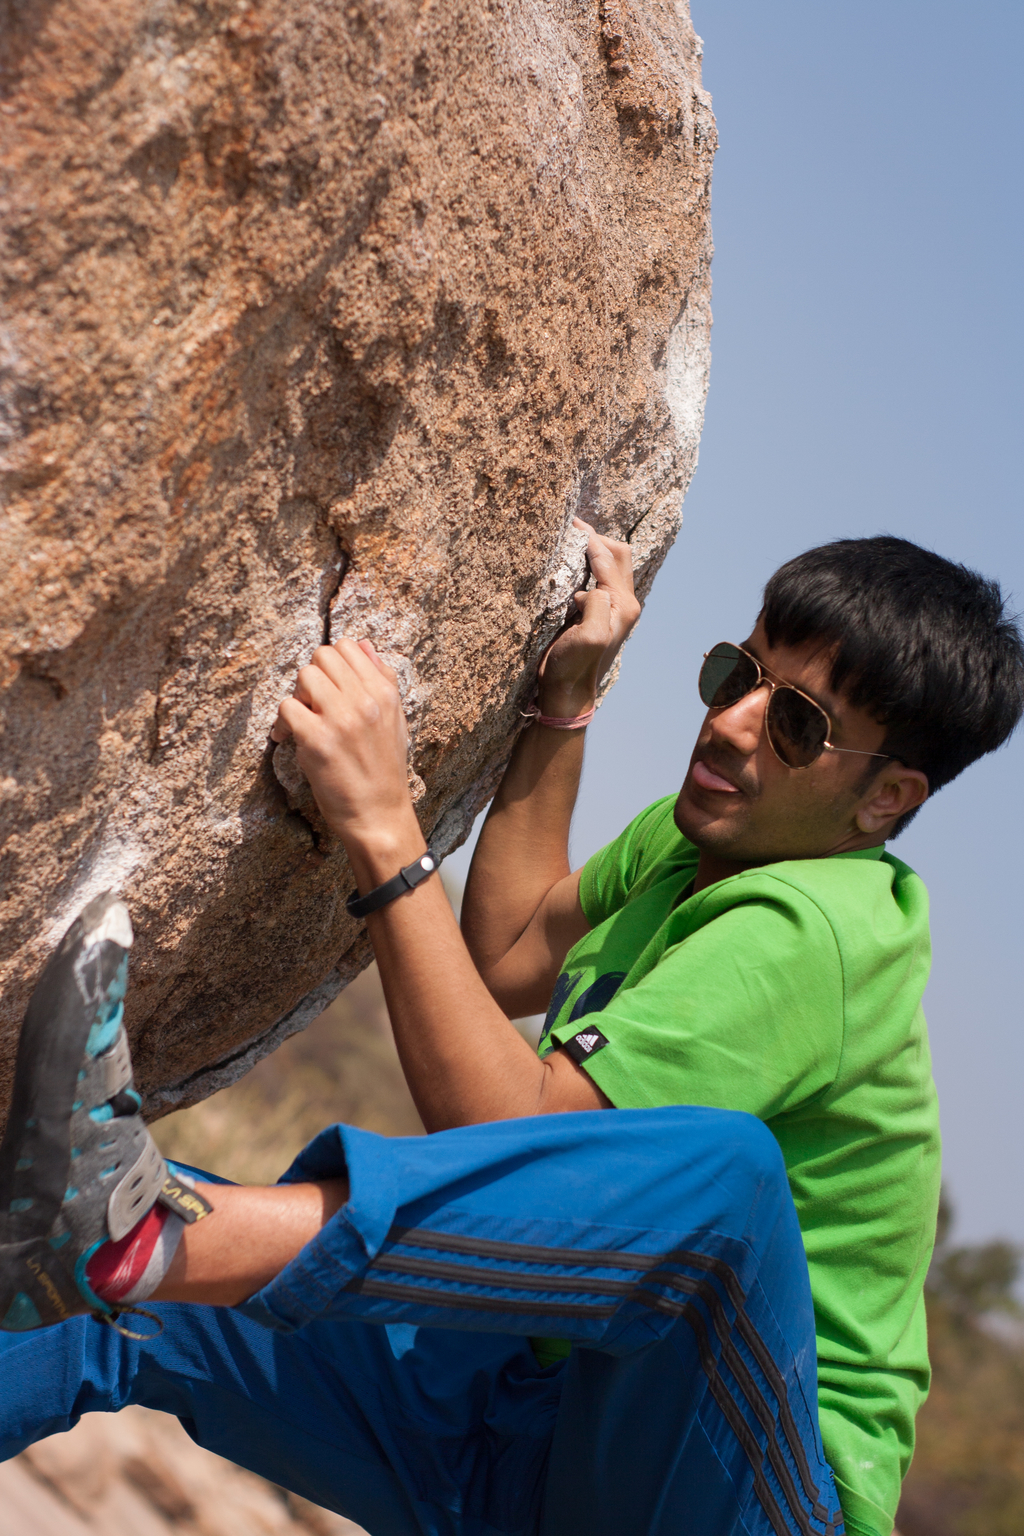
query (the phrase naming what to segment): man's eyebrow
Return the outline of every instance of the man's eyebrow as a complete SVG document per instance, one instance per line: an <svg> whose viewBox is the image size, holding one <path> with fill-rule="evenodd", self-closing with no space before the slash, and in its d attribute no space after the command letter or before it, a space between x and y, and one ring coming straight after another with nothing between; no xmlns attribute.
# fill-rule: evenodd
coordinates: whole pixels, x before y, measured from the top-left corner
<svg viewBox="0 0 1024 1536"><path fill-rule="evenodd" d="M747 642L744 647L760 664L780 682L788 682L789 686L796 688L814 700L829 718L831 726L838 728L841 724L841 713L835 704L821 697L813 690L802 683L798 684L790 680L784 679L773 671L758 653L754 644Z"/></svg>

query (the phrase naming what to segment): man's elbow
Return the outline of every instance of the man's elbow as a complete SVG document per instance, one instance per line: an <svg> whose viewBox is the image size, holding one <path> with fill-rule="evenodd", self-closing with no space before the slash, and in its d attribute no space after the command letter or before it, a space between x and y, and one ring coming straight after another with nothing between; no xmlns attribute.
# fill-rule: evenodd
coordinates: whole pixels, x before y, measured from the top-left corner
<svg viewBox="0 0 1024 1536"><path fill-rule="evenodd" d="M537 1114L567 1113L598 1109L615 1108L611 1101L594 1081L563 1051L557 1048L541 1061L542 1072L539 1087Z"/></svg>

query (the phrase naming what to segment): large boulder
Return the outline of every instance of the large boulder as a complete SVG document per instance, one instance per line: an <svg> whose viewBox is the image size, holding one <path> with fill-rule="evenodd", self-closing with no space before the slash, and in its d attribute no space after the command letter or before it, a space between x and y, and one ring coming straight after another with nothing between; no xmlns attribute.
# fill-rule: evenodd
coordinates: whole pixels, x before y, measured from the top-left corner
<svg viewBox="0 0 1024 1536"><path fill-rule="evenodd" d="M680 0L4 0L0 7L4 459L0 631L2 859L0 863L0 1041L6 1082L26 997L49 946L87 898L109 886L127 893L137 930L127 1022L153 1114L219 1088L315 1015L367 959L365 938L343 909L351 882L341 849L324 835L293 759L267 742L278 701L324 636L367 634L401 672L413 732L412 778L422 825L442 853L461 841L506 759L542 653L584 572L574 512L630 540L643 592L673 539L696 455L708 374L709 186L715 127L699 77L700 45Z"/></svg>

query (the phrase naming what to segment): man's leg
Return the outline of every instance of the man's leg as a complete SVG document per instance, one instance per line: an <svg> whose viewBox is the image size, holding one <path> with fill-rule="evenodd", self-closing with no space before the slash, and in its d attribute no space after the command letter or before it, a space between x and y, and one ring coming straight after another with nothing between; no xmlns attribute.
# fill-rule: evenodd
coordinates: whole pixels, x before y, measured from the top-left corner
<svg viewBox="0 0 1024 1536"><path fill-rule="evenodd" d="M677 1108L544 1117L469 1127L423 1139L389 1141L341 1126L321 1133L285 1176L296 1183L348 1175L348 1203L279 1275L238 1309L271 1328L289 1330L336 1318L564 1338L579 1345L568 1368L553 1444L541 1530L548 1536L667 1536L684 1526L705 1532L832 1534L843 1521L818 1434L813 1312L802 1242L779 1148L767 1128L750 1116L706 1109Z"/></svg>
<svg viewBox="0 0 1024 1536"><path fill-rule="evenodd" d="M166 1344L111 1343L102 1324L83 1321L26 1337L23 1363L3 1375L28 1395L32 1434L57 1427L53 1415L138 1401L176 1413L195 1427L201 1442L367 1524L374 1533L540 1531L546 1536L667 1536L681 1527L727 1533L828 1533L841 1519L817 1432L813 1317L800 1236L778 1148L767 1129L749 1115L683 1108L544 1117L463 1128L428 1138L390 1140L340 1126L320 1134L285 1177L303 1183L348 1177L349 1201L274 1279L238 1308L156 1305L170 1323ZM507 1335L563 1337L580 1345L567 1369L541 1372ZM419 1329L396 1377L376 1322ZM18 1435L13 1390L3 1406L7 1437ZM59 1340L74 1328L74 1359Z"/></svg>
<svg viewBox="0 0 1024 1536"><path fill-rule="evenodd" d="M779 1222L767 1242L756 1237L757 1212L744 1239L758 1248L758 1278L746 1283L741 1262L730 1263L730 1246L700 1237L675 1274L667 1269L658 1306L675 1311L677 1319L660 1340L626 1355L587 1349L574 1349L565 1378L548 1479L540 1536L559 1536L567 1529L609 1534L630 1529L656 1536L692 1532L841 1532L843 1516L818 1437L815 1347L802 1240L794 1215Z"/></svg>
<svg viewBox="0 0 1024 1536"><path fill-rule="evenodd" d="M131 1403L174 1414L202 1446L356 1521L375 1536L530 1536L536 1531L544 1470L558 1403L558 1372L541 1373L525 1339L382 1327L342 1322L313 1323L298 1333L284 1337L227 1308L155 1304L164 1331L149 1341L132 1340L87 1316L26 1334L0 1334L0 1460L44 1436L68 1429L87 1411L114 1411ZM487 1517L492 1504L499 1512L495 1523Z"/></svg>

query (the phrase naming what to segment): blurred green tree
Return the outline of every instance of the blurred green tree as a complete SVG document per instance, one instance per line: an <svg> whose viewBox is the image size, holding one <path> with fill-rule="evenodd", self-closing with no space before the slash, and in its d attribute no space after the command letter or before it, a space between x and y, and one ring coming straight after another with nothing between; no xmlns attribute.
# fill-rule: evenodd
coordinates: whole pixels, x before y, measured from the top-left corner
<svg viewBox="0 0 1024 1536"><path fill-rule="evenodd" d="M955 1317L965 1321L977 1319L994 1312L1024 1317L1024 1309L1013 1293L1021 1272L1021 1251L1012 1244L999 1240L980 1245L952 1247L949 1242L953 1221L952 1207L947 1194L943 1189L938 1215L936 1248L926 1284L927 1297L945 1305Z"/></svg>
<svg viewBox="0 0 1024 1536"><path fill-rule="evenodd" d="M1013 1291L1021 1270L1021 1251L1006 1242L954 1246L951 1242L953 1211L945 1193L940 1206L935 1254L926 1285L930 1352L933 1369L932 1390L919 1415L917 1450L904 1487L897 1523L901 1536L1024 1536L1024 1313Z"/></svg>

